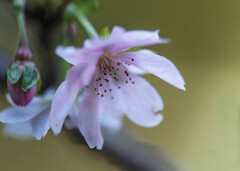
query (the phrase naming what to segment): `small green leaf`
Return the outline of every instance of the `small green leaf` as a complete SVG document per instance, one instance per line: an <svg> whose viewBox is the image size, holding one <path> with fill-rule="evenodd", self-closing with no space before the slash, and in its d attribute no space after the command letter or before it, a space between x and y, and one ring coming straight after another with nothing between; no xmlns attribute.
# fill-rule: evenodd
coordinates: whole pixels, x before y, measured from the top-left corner
<svg viewBox="0 0 240 171"><path fill-rule="evenodd" d="M121 53L134 52L142 49L142 47L140 46L136 46L138 47L134 47L129 49L125 51L119 52Z"/></svg>
<svg viewBox="0 0 240 171"><path fill-rule="evenodd" d="M111 33L110 32L109 28L107 26L103 28L100 32L99 36L102 37L109 37Z"/></svg>
<svg viewBox="0 0 240 171"><path fill-rule="evenodd" d="M8 69L7 74L7 78L10 82L12 84L16 84L20 79L22 74L22 70L20 68L18 64L12 64L10 68Z"/></svg>
<svg viewBox="0 0 240 171"><path fill-rule="evenodd" d="M30 89L35 85L36 85L39 79L40 79L40 75L38 71L37 70L34 65L28 64L23 70L21 81L21 86L22 90L26 92Z"/></svg>

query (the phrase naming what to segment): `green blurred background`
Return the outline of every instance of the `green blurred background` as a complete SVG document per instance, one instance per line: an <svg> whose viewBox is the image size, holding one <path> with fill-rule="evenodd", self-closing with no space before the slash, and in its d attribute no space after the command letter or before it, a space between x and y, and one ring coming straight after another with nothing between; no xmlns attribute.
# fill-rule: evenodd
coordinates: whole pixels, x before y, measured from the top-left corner
<svg viewBox="0 0 240 171"><path fill-rule="evenodd" d="M160 36L172 39L170 44L154 46L150 48L174 62L181 72L186 82L187 92L180 91L155 77L150 75L145 76L159 92L164 100L165 106L163 112L165 119L160 125L154 128L142 128L125 119L125 126L127 130L136 136L140 142L149 144L157 148L167 155L170 160L183 170L206 171L240 171L240 68L240 24L239 20L240 14L240 0L203 0L199 1L193 0L130 0L101 0L101 7L99 11L89 17L98 31L105 26L112 27L119 24L129 30L138 29L151 30L160 29ZM110 156L90 149L84 145L78 145L70 140L67 132L63 132L60 136L56 137L50 133L42 141L19 141L6 137L2 134L0 138L0 168L7 171L16 170L24 171L57 170L61 171L94 170L127 170L121 164L113 161ZM17 27L14 15L1 0L0 5L0 49L11 55L15 51L17 36ZM40 52L35 32L38 26L33 23L28 30L35 52ZM1 89L0 100L0 109L4 109L8 105ZM79 45L87 36L80 30ZM58 28L54 36L60 35L62 28ZM60 42L60 38L56 38L56 42Z"/></svg>

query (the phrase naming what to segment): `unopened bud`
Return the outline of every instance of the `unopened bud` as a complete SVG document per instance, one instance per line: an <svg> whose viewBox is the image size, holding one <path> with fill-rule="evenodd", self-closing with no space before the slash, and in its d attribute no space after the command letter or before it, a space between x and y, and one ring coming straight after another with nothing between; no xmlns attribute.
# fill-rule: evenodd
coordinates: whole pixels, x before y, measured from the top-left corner
<svg viewBox="0 0 240 171"><path fill-rule="evenodd" d="M31 50L28 48L19 48L16 54L14 62L11 64L7 72L7 84L9 93L11 98L16 105L21 106L25 106L29 104L33 98L36 92L37 86L37 84L40 79L40 75L38 70L34 62L33 61Z"/></svg>
<svg viewBox="0 0 240 171"><path fill-rule="evenodd" d="M77 27L76 23L72 23L68 26L67 30L69 35L71 39L75 38L77 35Z"/></svg>
<svg viewBox="0 0 240 171"><path fill-rule="evenodd" d="M75 22L71 22L73 23L67 25L65 29L64 36L64 41L65 45L73 44L75 39L77 35L77 26Z"/></svg>

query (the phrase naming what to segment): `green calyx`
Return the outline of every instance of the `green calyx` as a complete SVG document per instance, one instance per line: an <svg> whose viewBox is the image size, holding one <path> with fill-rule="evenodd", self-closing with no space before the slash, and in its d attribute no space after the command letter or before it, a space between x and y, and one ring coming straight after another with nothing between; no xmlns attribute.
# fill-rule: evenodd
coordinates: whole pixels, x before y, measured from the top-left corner
<svg viewBox="0 0 240 171"><path fill-rule="evenodd" d="M40 78L40 74L39 73L35 67L34 65L29 64L23 69L22 73L21 86L22 90L26 92L30 89L35 85L36 85Z"/></svg>
<svg viewBox="0 0 240 171"><path fill-rule="evenodd" d="M18 64L12 64L11 66L7 72L7 78L11 84L15 84L19 82L20 80L21 88L22 90L26 92L30 90L32 87L38 83L40 79L40 75L37 69L34 64L28 63L27 62L22 70Z"/></svg>
<svg viewBox="0 0 240 171"><path fill-rule="evenodd" d="M18 64L12 64L10 68L8 69L7 73L7 77L10 83L12 84L16 84L20 79L22 74L22 70L20 68Z"/></svg>
<svg viewBox="0 0 240 171"><path fill-rule="evenodd" d="M102 37L109 37L111 33L110 32L109 27L105 26L107 27L105 27L100 31L99 36Z"/></svg>

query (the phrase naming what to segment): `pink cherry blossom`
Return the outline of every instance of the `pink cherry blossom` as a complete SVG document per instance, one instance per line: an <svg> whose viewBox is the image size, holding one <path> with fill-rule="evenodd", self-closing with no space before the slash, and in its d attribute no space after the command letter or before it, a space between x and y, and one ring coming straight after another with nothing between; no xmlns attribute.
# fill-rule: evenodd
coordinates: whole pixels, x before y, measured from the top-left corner
<svg viewBox="0 0 240 171"><path fill-rule="evenodd" d="M74 66L69 70L65 81L60 86L57 91L53 100L50 115L50 125L55 134L60 133L63 124L67 116L71 117L73 122L77 126L84 137L90 148L94 148L101 149L103 145L103 139L100 126L101 122L110 129L118 129L121 125L121 120L124 114L132 121L140 126L151 127L158 125L162 121L163 117L160 112L163 108L163 101L155 89L144 79L132 72L137 68L141 71L143 70L156 76L162 79L168 83L180 89L185 90L185 83L179 71L171 61L149 50L145 49L133 52L127 52L128 49L139 46L145 46L157 44L166 43L166 39L161 39L158 35L158 31L144 31L140 30L132 31L127 31L120 27L116 26L109 37L99 37L85 41L83 48L67 47L58 46L55 53ZM78 101L78 108L75 112L75 114L71 114L72 109L80 91L84 92Z"/></svg>

